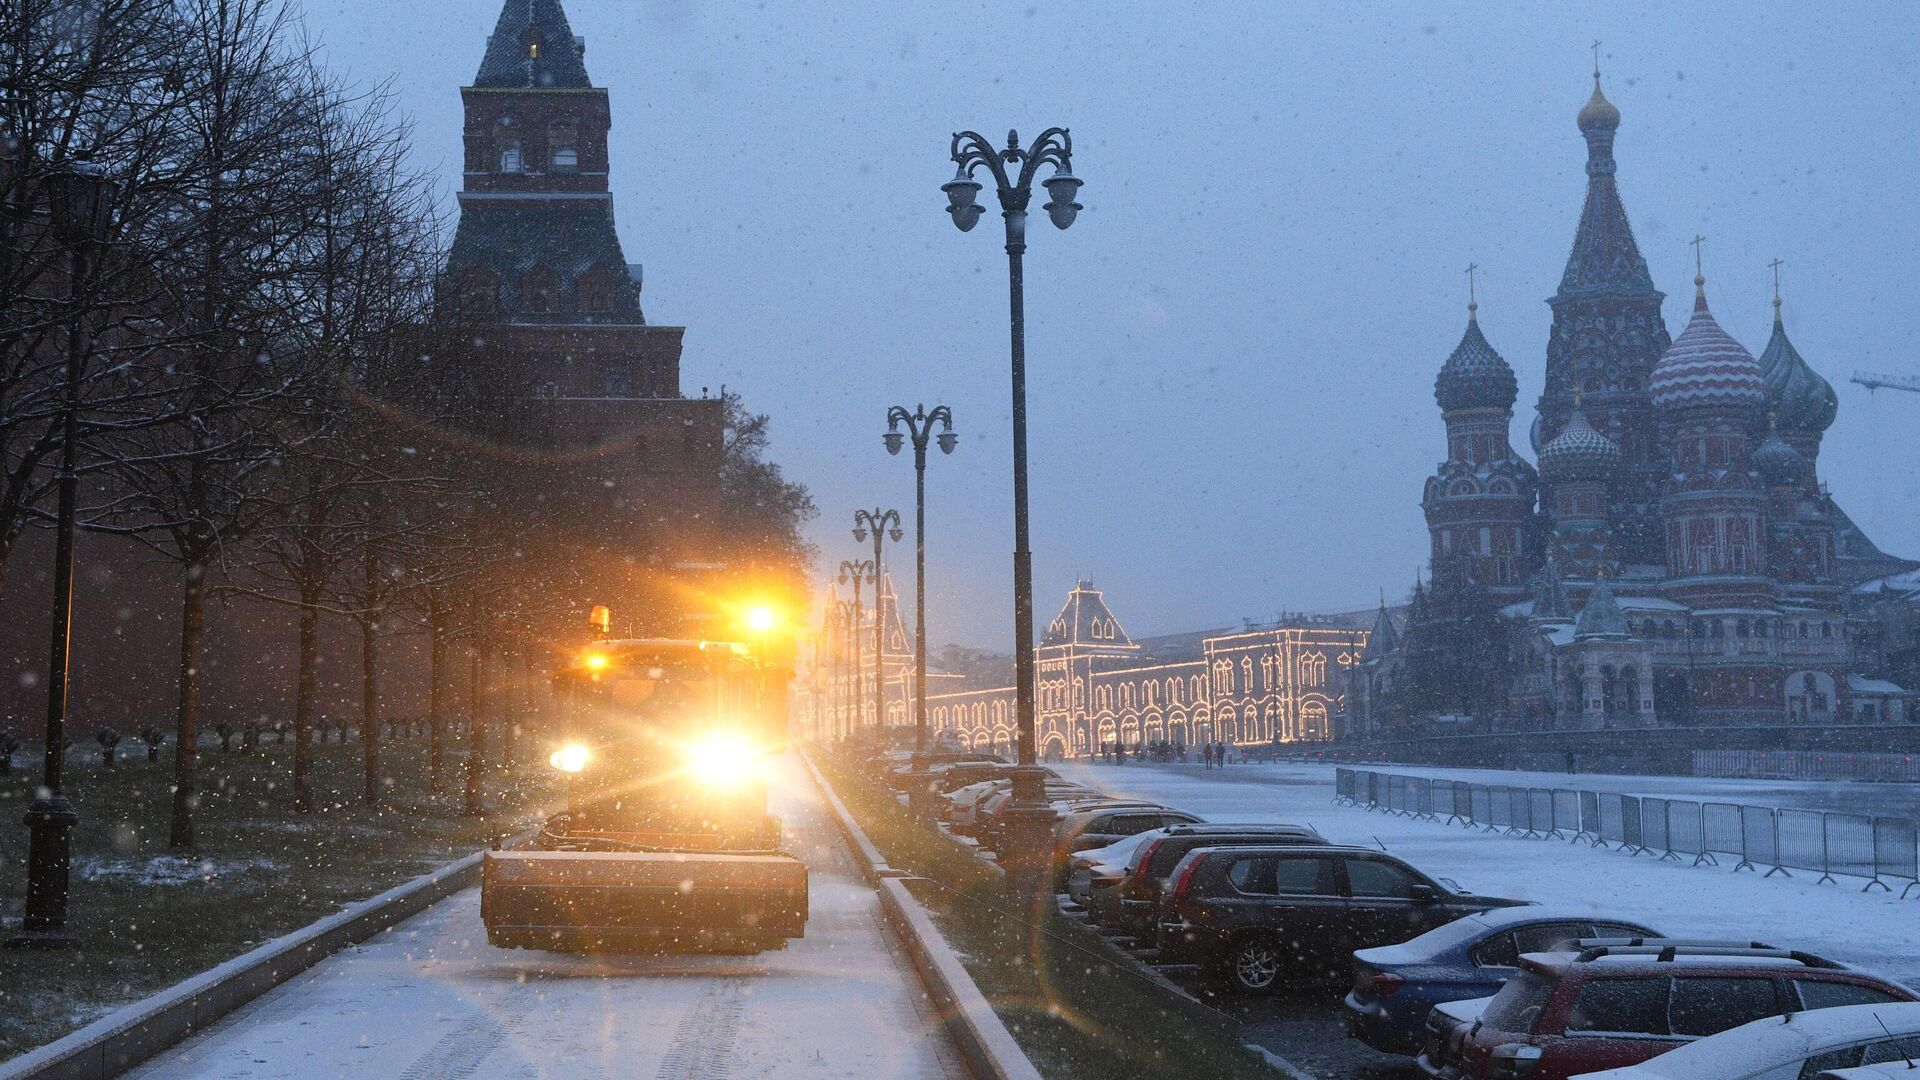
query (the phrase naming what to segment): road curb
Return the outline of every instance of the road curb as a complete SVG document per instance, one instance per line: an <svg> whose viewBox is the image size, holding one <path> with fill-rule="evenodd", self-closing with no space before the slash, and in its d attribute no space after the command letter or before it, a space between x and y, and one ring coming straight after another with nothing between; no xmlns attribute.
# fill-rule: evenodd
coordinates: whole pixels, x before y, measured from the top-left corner
<svg viewBox="0 0 1920 1080"><path fill-rule="evenodd" d="M1041 1076L967 972L960 959L942 937L923 906L909 892L897 869L891 867L858 825L804 748L798 754L822 793L841 832L861 862L863 877L876 889L887 924L905 948L948 1033L977 1080L1041 1080Z"/></svg>
<svg viewBox="0 0 1920 1080"><path fill-rule="evenodd" d="M107 1080L155 1056L337 952L372 937L455 892L478 883L484 854L476 852L273 940L151 996L118 1009L61 1038L0 1065L0 1080Z"/></svg>

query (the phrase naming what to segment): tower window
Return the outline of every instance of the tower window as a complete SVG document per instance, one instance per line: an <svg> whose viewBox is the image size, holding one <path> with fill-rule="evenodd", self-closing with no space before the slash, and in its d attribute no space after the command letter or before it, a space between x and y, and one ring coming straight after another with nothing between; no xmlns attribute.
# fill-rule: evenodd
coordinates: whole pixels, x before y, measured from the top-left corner
<svg viewBox="0 0 1920 1080"><path fill-rule="evenodd" d="M603 269L596 266L581 276L576 283L579 311L586 313L605 313L613 310L613 282Z"/></svg>
<svg viewBox="0 0 1920 1080"><path fill-rule="evenodd" d="M633 387L631 371L625 367L609 367L605 373L605 394L609 397L633 397Z"/></svg>
<svg viewBox="0 0 1920 1080"><path fill-rule="evenodd" d="M499 170L504 173L518 173L523 171L524 163L521 143L518 139L503 140L500 145Z"/></svg>
<svg viewBox="0 0 1920 1080"><path fill-rule="evenodd" d="M521 306L523 311L530 313L551 313L559 310L559 278L553 271L544 265L536 265L523 276L521 284Z"/></svg>
<svg viewBox="0 0 1920 1080"><path fill-rule="evenodd" d="M551 166L558 170L566 170L577 169L579 162L576 128L570 120L550 124L548 137Z"/></svg>
<svg viewBox="0 0 1920 1080"><path fill-rule="evenodd" d="M497 312L499 305L499 280L493 273L477 266L463 277L460 284L459 305L462 312L469 315L489 315Z"/></svg>

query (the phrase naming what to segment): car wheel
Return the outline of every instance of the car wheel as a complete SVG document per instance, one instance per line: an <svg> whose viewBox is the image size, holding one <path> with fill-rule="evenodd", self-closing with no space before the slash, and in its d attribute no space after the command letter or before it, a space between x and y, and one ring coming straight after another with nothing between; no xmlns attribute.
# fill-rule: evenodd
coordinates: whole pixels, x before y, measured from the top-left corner
<svg viewBox="0 0 1920 1080"><path fill-rule="evenodd" d="M1243 938L1232 949L1227 958L1228 973L1235 987L1247 993L1260 994L1270 993L1278 983L1281 967L1282 953L1278 945L1271 938L1256 935Z"/></svg>

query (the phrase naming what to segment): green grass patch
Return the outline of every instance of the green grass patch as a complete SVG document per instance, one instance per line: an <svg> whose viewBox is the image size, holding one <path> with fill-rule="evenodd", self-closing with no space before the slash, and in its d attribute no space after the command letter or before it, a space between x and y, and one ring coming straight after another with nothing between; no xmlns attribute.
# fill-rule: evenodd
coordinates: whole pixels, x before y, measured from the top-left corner
<svg viewBox="0 0 1920 1080"><path fill-rule="evenodd" d="M1035 936L1015 916L998 874L953 838L918 825L891 792L839 759L821 753L815 760L851 813L891 865L930 880L907 883L1041 1074L1062 1080L1105 1080L1112 1077L1205 1077L1271 1079L1276 1073L1231 1034L1194 1022L1171 1004L1165 991L1112 957L1105 943L1088 929L1060 916L1049 903L1033 920L1045 932Z"/></svg>
<svg viewBox="0 0 1920 1080"><path fill-rule="evenodd" d="M265 744L253 753L202 751L197 853L179 855L167 849L173 760L170 747L151 765L140 743L123 744L119 768L103 771L92 748L77 745L69 756L66 787L82 818L74 837L70 926L83 941L79 949L51 952L0 950L0 1061L52 1040L118 1006L136 1000L363 899L487 845L496 832L510 832L533 819L556 793L539 768L490 778L487 819L463 817L457 766L443 796L429 795L424 737L384 744L385 801L377 810L361 804L362 772L358 743L315 747L314 780L319 812L301 817L291 807L292 745ZM34 794L38 762L0 778L0 938L18 927L25 891L27 830L18 823Z"/></svg>

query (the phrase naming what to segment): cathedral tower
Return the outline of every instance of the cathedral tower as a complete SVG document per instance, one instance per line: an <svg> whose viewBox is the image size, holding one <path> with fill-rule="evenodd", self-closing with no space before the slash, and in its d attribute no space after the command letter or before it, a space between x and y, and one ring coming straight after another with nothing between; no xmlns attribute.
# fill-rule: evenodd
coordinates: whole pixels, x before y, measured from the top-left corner
<svg viewBox="0 0 1920 1080"><path fill-rule="evenodd" d="M1518 386L1512 369L1490 345L1477 324L1477 302L1469 302L1469 322L1460 341L1435 379L1435 394L1447 431L1447 456L1427 482L1422 502L1431 535L1432 561L1435 574L1463 572L1501 597L1519 598L1525 595L1527 580L1537 560L1528 543L1536 480L1534 469L1511 449L1509 429Z"/></svg>
<svg viewBox="0 0 1920 1080"><path fill-rule="evenodd" d="M1593 93L1576 118L1588 150L1585 204L1559 288L1549 302L1553 315L1548 347L1545 385L1532 431L1532 444L1537 455L1572 417L1575 391L1581 392L1587 421L1617 446L1623 459L1608 483L1607 508L1615 556L1621 564L1658 564L1663 561L1656 502L1664 471L1647 386L1649 375L1670 342L1661 314L1662 293L1655 289L1634 237L1618 191L1613 146L1621 115L1602 93L1596 69ZM1552 480L1548 479L1543 494L1551 502Z"/></svg>

